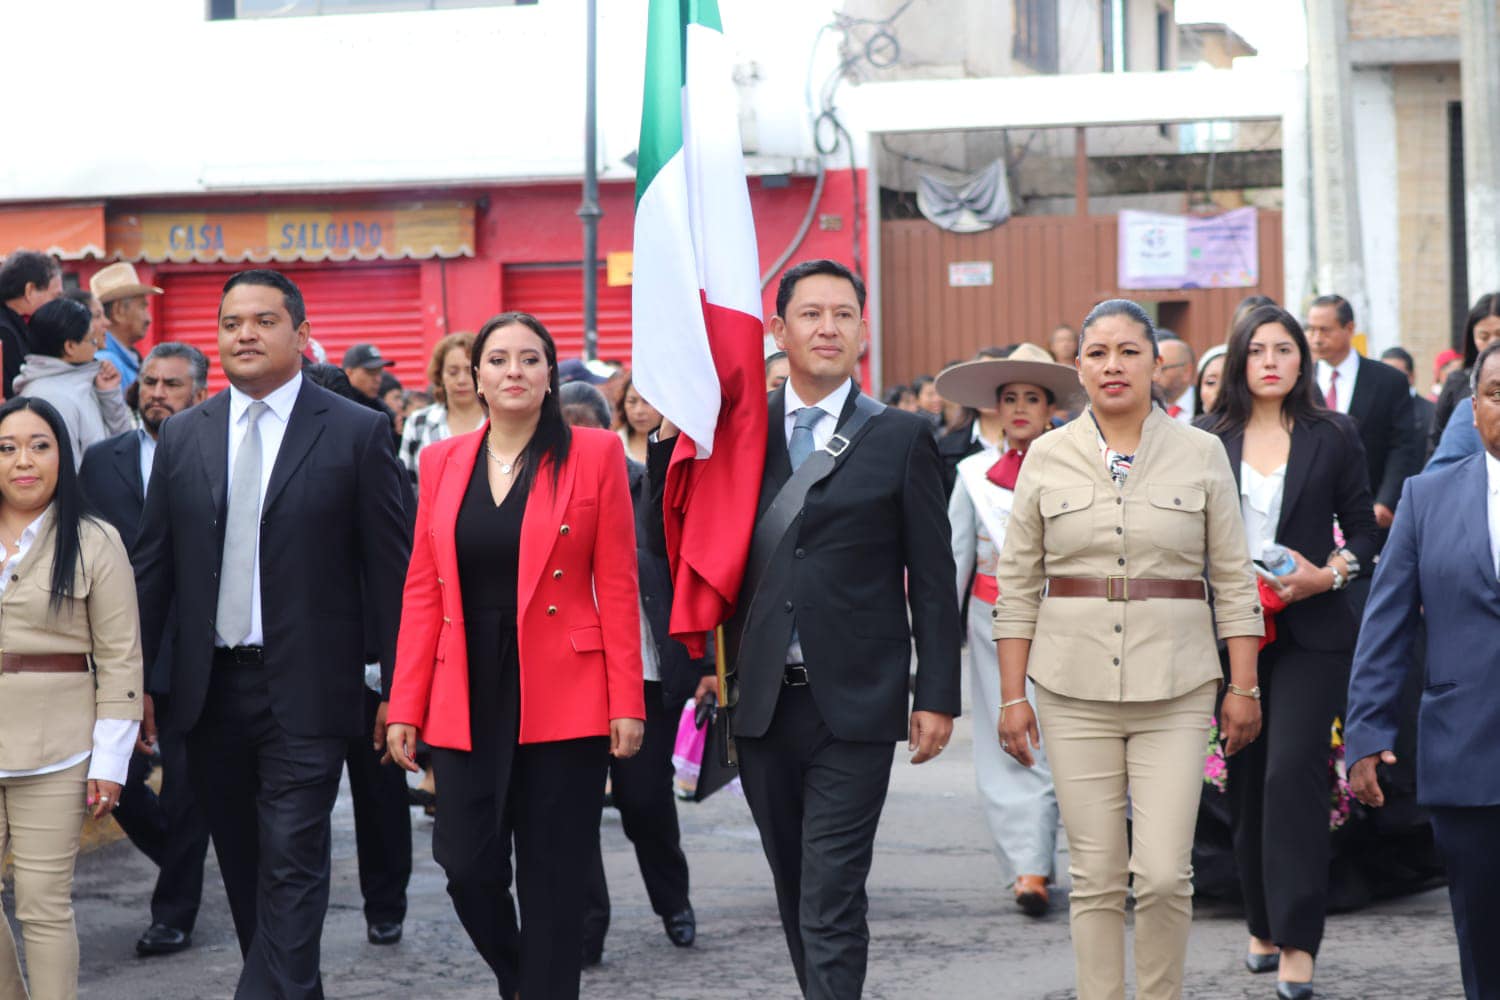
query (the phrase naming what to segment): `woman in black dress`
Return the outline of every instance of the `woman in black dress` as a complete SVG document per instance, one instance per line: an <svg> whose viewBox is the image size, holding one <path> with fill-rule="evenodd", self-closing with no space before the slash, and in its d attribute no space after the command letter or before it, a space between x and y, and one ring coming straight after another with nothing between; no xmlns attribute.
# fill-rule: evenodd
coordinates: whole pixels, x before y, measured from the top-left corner
<svg viewBox="0 0 1500 1000"><path fill-rule="evenodd" d="M555 346L543 326L530 315L508 312L489 321L477 337L472 358L489 421L480 430L431 445L421 454L421 494L388 717L388 746L398 763L414 771L411 755L419 734L431 747L436 777L443 790L436 812L433 855L444 868L456 912L507 997L570 998L578 996L586 863L597 835L608 757L631 757L642 745L644 709L633 517L620 438L611 432L566 426L558 406ZM510 894L512 841L521 921Z"/></svg>

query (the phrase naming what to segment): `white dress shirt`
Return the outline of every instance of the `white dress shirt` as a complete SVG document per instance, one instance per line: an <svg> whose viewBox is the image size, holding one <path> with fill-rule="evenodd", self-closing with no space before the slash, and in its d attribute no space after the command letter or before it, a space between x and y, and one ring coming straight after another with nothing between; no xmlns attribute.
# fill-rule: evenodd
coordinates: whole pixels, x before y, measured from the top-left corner
<svg viewBox="0 0 1500 1000"><path fill-rule="evenodd" d="M846 380L835 390L811 405L824 411L827 416L821 419L812 428L815 450L826 447L836 430L839 417L853 387L852 381ZM786 439L789 445L798 412L810 405L798 398L789 380L785 385L785 401L786 413L784 423Z"/></svg>
<svg viewBox="0 0 1500 1000"><path fill-rule="evenodd" d="M1263 475L1247 462L1241 461L1241 508L1249 554L1252 560L1260 560L1266 546L1274 543L1283 504L1283 495L1286 470L1285 463L1268 475Z"/></svg>
<svg viewBox="0 0 1500 1000"><path fill-rule="evenodd" d="M142 427L136 430L140 440L140 465L142 488L143 492L149 484L156 448L156 439Z"/></svg>
<svg viewBox="0 0 1500 1000"><path fill-rule="evenodd" d="M260 507L264 505L264 499L281 444L302 384L302 376L299 371L293 378L261 399L267 406L267 411L261 415L255 426L261 441ZM232 483L236 457L246 432L247 412L254 399L231 385L230 389L226 486ZM264 645L264 632L262 619L261 574L258 534L251 591L252 599L250 632L243 641L243 645L251 646ZM227 645L216 633L215 645ZM229 499L226 494L226 510Z"/></svg>
<svg viewBox="0 0 1500 1000"><path fill-rule="evenodd" d="M1489 531L1489 545L1492 558L1491 565L1496 568L1497 577L1500 577L1500 461L1486 452L1486 463L1488 490L1487 501L1487 519Z"/></svg>
<svg viewBox="0 0 1500 1000"><path fill-rule="evenodd" d="M1347 415L1356 384L1360 355L1352 347L1343 360L1335 367L1321 360L1316 361L1316 378L1320 393L1325 400L1332 382L1332 372L1338 371L1336 411Z"/></svg>
<svg viewBox="0 0 1500 1000"><path fill-rule="evenodd" d="M93 749L37 768L26 770L0 770L0 778L13 778L48 774L68 769L87 759L92 759L86 778L124 785L140 722L136 720L110 719L96 719L93 729ZM39 525L50 506L23 530L18 541L18 552L6 562L0 575L0 595L4 592L16 569L36 539Z"/></svg>
<svg viewBox="0 0 1500 1000"><path fill-rule="evenodd" d="M1168 407L1175 406L1179 407L1179 412L1172 418L1183 424L1191 425L1194 419L1195 397L1195 390L1193 386L1189 386L1177 399L1168 401Z"/></svg>
<svg viewBox="0 0 1500 1000"><path fill-rule="evenodd" d="M825 448L836 431L839 416L853 388L853 381L845 380L839 387L811 405L824 411L825 415L812 428L815 450ZM798 412L809 406L798 397L789 379L785 384L785 411L784 430L789 445ZM786 661L789 665L806 663L800 643L794 630L792 642L789 646Z"/></svg>

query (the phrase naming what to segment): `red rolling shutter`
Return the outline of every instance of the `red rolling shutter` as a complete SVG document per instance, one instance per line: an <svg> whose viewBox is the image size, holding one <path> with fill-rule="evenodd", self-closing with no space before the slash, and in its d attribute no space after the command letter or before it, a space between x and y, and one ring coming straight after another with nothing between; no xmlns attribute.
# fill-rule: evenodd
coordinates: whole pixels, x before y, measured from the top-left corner
<svg viewBox="0 0 1500 1000"><path fill-rule="evenodd" d="M583 357L582 282L580 264L543 265L508 265L503 272L502 294L505 310L523 311L535 315L554 337L560 359ZM604 269L601 265L598 280L598 358L629 365L631 352L631 286L607 286Z"/></svg>
<svg viewBox="0 0 1500 1000"><path fill-rule="evenodd" d="M329 363L339 364L347 347L363 342L375 343L385 356L398 362L391 370L406 388L425 388L428 351L423 335L419 264L349 265L285 270L302 291L313 338L325 349ZM157 272L157 284L165 290L157 305L157 322L149 332L149 344L167 340L186 342L203 349L210 359L210 388L216 391L226 384L217 360L217 312L223 284L237 268L175 273L165 266Z"/></svg>

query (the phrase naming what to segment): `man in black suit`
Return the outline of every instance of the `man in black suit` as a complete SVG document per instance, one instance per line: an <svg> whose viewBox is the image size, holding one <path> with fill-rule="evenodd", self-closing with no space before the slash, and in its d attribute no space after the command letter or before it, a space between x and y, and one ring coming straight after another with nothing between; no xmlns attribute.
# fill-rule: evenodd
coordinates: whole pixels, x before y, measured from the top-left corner
<svg viewBox="0 0 1500 1000"><path fill-rule="evenodd" d="M219 359L232 387L162 427L135 554L145 658L153 663L167 632L167 611L175 603L169 710L163 724L187 732L190 777L208 818L244 960L236 997L321 998L320 932L329 900L331 811L349 740L361 734L366 636L376 635L388 691L409 542L403 509L402 480L386 420L303 379L299 365L310 331L300 291L285 275L262 269L237 273L226 283L219 311ZM377 716L375 740L383 743L383 711Z"/></svg>
<svg viewBox="0 0 1500 1000"><path fill-rule="evenodd" d="M799 984L807 997L843 1000L861 995L868 952L866 881L892 766L893 743L904 738L920 764L944 749L960 706L960 623L940 462L928 419L886 407L864 425L830 475L809 490L802 512L769 564L756 595L742 592L727 634L735 671L733 731L737 739L742 784L774 876L781 918ZM790 380L769 397L769 426L759 517L813 449L825 447L856 411L858 356L867 335L864 283L840 263L821 259L794 266L781 279L771 331L790 361ZM649 452L653 493L659 491L671 450L660 443ZM909 703L913 638L919 662Z"/></svg>
<svg viewBox="0 0 1500 1000"><path fill-rule="evenodd" d="M1358 426L1365 450L1377 524L1382 530L1390 528L1405 480L1421 471L1423 443L1418 439L1409 382L1388 366L1361 356L1352 346L1356 320L1349 302L1339 295L1325 295L1315 299L1308 311L1306 331L1311 350L1316 357L1318 386L1329 408L1351 416Z"/></svg>
<svg viewBox="0 0 1500 1000"><path fill-rule="evenodd" d="M1414 422L1420 435L1420 440L1424 449L1433 431L1436 406L1433 402L1417 391L1415 384L1415 368L1414 359L1404 348L1397 346L1385 350L1380 357L1381 361L1394 369L1406 379L1412 401Z"/></svg>
<svg viewBox="0 0 1500 1000"><path fill-rule="evenodd" d="M158 865L159 873L151 903L151 924L135 946L142 956L174 953L189 947L201 899L204 860L209 840L208 824L189 787L184 733L169 728L159 733L155 721L158 703L148 692L140 736L115 818L134 844ZM102 441L86 450L79 473L81 486L95 509L116 528L128 549L135 544L160 429L167 418L207 399L208 360L199 349L183 343L161 343L154 348L143 363L138 381L141 427ZM168 642L150 665L146 687L164 701L169 696L170 650ZM145 782L151 770L150 749L154 746L160 750L163 772L160 799Z"/></svg>

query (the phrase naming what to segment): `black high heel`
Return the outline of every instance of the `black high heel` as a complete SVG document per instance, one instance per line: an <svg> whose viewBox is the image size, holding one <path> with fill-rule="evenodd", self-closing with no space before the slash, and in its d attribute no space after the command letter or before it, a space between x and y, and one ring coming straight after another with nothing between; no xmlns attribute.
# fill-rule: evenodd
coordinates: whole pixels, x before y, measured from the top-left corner
<svg viewBox="0 0 1500 1000"><path fill-rule="evenodd" d="M1277 981L1277 994L1278 1000L1314 1000L1315 994L1313 982L1297 982Z"/></svg>
<svg viewBox="0 0 1500 1000"><path fill-rule="evenodd" d="M1277 971L1279 967L1280 956L1279 952L1264 954L1247 952L1244 963L1249 972L1256 974L1268 973Z"/></svg>

